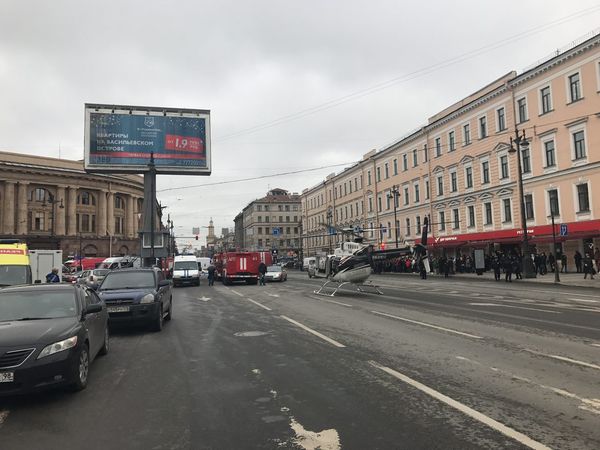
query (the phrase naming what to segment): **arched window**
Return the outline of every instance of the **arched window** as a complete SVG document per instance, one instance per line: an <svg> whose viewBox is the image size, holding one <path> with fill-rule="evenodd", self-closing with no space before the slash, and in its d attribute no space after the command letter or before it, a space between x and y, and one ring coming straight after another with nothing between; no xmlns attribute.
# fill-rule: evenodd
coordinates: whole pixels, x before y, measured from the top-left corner
<svg viewBox="0 0 600 450"><path fill-rule="evenodd" d="M124 245L120 247L119 252L120 255L123 256L129 255L129 250L127 246Z"/></svg>
<svg viewBox="0 0 600 450"><path fill-rule="evenodd" d="M114 198L114 208L117 209L124 209L125 205L124 199L121 196L117 195Z"/></svg>
<svg viewBox="0 0 600 450"><path fill-rule="evenodd" d="M95 197L87 191L83 191L78 195L77 202L80 205L96 205Z"/></svg>
<svg viewBox="0 0 600 450"><path fill-rule="evenodd" d="M47 189L38 187L31 190L29 196L29 201L34 202L38 202L42 203L53 202L53 196Z"/></svg>
<svg viewBox="0 0 600 450"><path fill-rule="evenodd" d="M83 249L83 255L86 257L94 257L98 255L98 251L96 246L95 245L89 244L90 245L86 245Z"/></svg>

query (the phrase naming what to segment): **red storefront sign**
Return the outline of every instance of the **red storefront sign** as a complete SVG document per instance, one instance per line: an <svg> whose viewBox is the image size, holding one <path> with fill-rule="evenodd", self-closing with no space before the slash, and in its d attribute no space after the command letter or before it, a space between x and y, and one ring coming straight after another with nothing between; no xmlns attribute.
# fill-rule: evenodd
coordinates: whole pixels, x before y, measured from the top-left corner
<svg viewBox="0 0 600 450"><path fill-rule="evenodd" d="M523 241L523 229L514 229L497 230L485 232L438 236L432 236L428 237L428 246L437 247L454 247L468 244L481 245L493 243L518 243ZM590 220L592 221L572 222L567 224L568 230L568 236L560 236L560 223L555 223L555 232L557 241L561 242L566 240L587 238L600 236L600 220ZM530 242L547 242L552 239L552 224L544 225L528 227L528 237ZM416 244L421 243L421 238L415 240Z"/></svg>

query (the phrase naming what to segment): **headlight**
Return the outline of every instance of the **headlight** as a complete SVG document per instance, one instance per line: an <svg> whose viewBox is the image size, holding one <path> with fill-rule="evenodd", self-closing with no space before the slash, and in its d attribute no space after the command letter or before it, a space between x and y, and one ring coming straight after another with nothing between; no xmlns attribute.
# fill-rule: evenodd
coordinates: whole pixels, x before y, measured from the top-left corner
<svg viewBox="0 0 600 450"><path fill-rule="evenodd" d="M42 350L37 359L40 359L47 356L75 347L77 343L77 336L73 336L73 337L66 339L62 341L56 342L47 346Z"/></svg>
<svg viewBox="0 0 600 450"><path fill-rule="evenodd" d="M153 303L154 301L154 295L152 294L148 294L141 298L140 304Z"/></svg>

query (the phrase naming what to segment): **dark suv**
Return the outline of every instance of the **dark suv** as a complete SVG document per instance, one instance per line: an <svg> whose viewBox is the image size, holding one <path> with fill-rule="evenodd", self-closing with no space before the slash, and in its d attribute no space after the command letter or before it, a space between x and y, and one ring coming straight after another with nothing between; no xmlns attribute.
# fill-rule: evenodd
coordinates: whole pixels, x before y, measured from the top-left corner
<svg viewBox="0 0 600 450"><path fill-rule="evenodd" d="M98 295L106 304L111 324L128 323L146 323L155 331L162 331L163 321L172 319L172 292L171 281L165 279L163 274L160 270L147 268L138 269L124 269L112 271L108 273L97 290Z"/></svg>

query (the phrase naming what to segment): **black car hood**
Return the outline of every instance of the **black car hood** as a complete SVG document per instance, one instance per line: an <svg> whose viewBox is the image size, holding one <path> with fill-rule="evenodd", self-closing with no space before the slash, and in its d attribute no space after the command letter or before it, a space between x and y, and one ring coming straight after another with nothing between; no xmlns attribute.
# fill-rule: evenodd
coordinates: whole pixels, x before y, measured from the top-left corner
<svg viewBox="0 0 600 450"><path fill-rule="evenodd" d="M18 321L0 322L0 347L10 347L26 345L47 344L59 341L74 335L79 325L79 321L77 317L68 317L66 318L49 319Z"/></svg>
<svg viewBox="0 0 600 450"><path fill-rule="evenodd" d="M101 298L105 301L109 301L116 299L130 299L135 301L140 299L147 294L151 294L155 295L157 291L152 288L140 288L138 289L126 289L104 290L98 290L97 292Z"/></svg>

